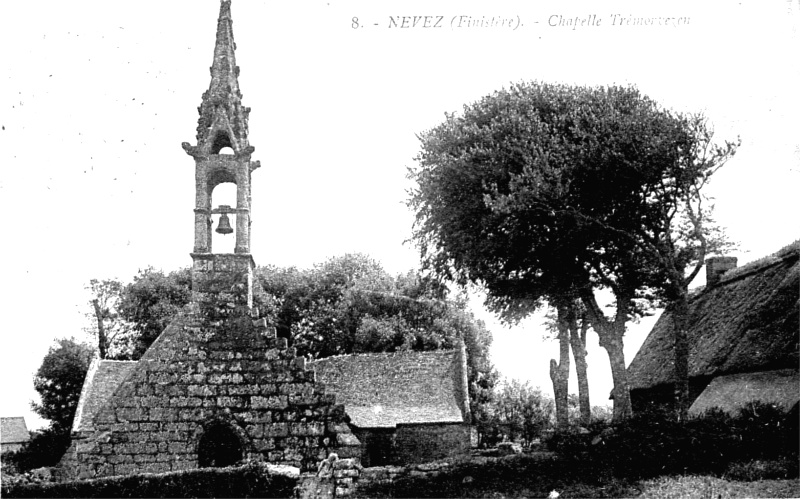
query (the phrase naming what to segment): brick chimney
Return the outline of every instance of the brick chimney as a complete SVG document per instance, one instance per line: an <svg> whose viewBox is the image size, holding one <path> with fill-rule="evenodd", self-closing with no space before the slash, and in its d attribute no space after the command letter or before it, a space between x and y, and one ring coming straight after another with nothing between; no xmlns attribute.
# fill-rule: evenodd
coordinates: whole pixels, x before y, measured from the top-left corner
<svg viewBox="0 0 800 499"><path fill-rule="evenodd" d="M737 257L716 256L718 257L713 257L707 258L705 262L706 268L706 287L712 287L718 284L723 274L729 270L737 268Z"/></svg>

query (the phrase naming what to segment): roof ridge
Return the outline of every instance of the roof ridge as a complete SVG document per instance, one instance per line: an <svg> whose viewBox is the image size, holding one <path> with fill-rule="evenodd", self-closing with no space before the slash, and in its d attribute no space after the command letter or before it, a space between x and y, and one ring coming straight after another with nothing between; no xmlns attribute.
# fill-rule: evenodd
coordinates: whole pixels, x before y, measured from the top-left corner
<svg viewBox="0 0 800 499"><path fill-rule="evenodd" d="M797 240L775 252L750 262L740 267L735 268L723 274L720 279L720 284L741 278L793 258L800 256L800 240Z"/></svg>
<svg viewBox="0 0 800 499"><path fill-rule="evenodd" d="M711 287L707 285L699 286L690 291L690 300L694 300L698 298L708 290L713 289L717 289L725 285L745 278L791 259L800 257L800 238L775 252L747 263L743 266L734 268L722 274L719 281L715 286Z"/></svg>
<svg viewBox="0 0 800 499"><path fill-rule="evenodd" d="M409 350L389 352L362 352L347 354L340 354L311 360L310 362L315 362L334 359L375 356L392 356L430 354L430 355L455 352L456 348L451 348L449 349L442 349L418 351L416 350Z"/></svg>

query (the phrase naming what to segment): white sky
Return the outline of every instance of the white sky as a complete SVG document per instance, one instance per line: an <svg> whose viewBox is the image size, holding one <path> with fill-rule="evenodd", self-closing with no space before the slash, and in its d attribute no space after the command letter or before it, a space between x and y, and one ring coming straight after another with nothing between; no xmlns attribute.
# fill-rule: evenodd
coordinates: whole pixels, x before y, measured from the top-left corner
<svg viewBox="0 0 800 499"><path fill-rule="evenodd" d="M394 274L419 265L417 251L406 243L414 217L406 207L406 171L418 150L415 134L435 126L450 112L512 82L535 79L582 84L633 84L665 106L684 111L705 111L722 137L742 136L741 150L712 183L718 219L740 246L740 265L772 252L800 236L795 197L800 181L798 26L800 4L797 0L672 2L576 1L433 2L332 0L307 2L238 0L231 7L244 104L251 107L250 140L263 167L253 173L253 254L257 263L305 267L346 252L367 252ZM29 411L33 375L55 337L83 336L87 297L83 286L92 278L118 277L128 282L138 269L151 265L168 271L189 265L193 241L194 163L179 144L194 141L198 105L208 85L218 10L217 0L164 2L39 1L10 3L4 7L4 28L0 34L0 212L4 215L0 252L4 268L0 313L2 318L0 415L25 417L31 429L43 423ZM501 328L476 302L475 311L494 331L493 361L505 376L529 379L549 391L548 361L558 353L554 342L541 342L536 319L514 329ZM589 359L593 404L604 403L611 384L607 358L594 337ZM684 26L612 26L613 16L689 17ZM456 16L511 18L516 28L453 28ZM440 15L442 28L390 28L390 17ZM600 26L548 26L561 19L595 15ZM631 327L627 356L630 361L650 326ZM363 28L352 29L354 16Z"/></svg>

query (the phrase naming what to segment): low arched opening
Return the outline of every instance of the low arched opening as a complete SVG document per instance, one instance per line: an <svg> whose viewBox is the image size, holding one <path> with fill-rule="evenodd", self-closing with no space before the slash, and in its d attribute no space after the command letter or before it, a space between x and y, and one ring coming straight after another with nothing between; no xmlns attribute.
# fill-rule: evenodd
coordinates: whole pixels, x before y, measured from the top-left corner
<svg viewBox="0 0 800 499"><path fill-rule="evenodd" d="M223 467L230 466L235 464L243 459L243 447L242 442L238 434L229 424L219 421L209 423L202 435L198 444L198 467Z"/></svg>

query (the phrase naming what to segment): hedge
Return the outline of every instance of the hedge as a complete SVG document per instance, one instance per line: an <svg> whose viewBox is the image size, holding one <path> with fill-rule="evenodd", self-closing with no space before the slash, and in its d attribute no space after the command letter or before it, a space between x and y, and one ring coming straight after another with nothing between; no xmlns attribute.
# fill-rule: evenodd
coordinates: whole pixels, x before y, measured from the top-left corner
<svg viewBox="0 0 800 499"><path fill-rule="evenodd" d="M69 482L14 485L2 488L2 498L29 498L42 497L65 498L133 498L148 497L159 498L166 497L185 498L226 497L250 497L283 498L292 497L298 479L298 475L271 473L265 463L249 463L242 466L222 468L209 468L154 474L143 474L102 478Z"/></svg>

